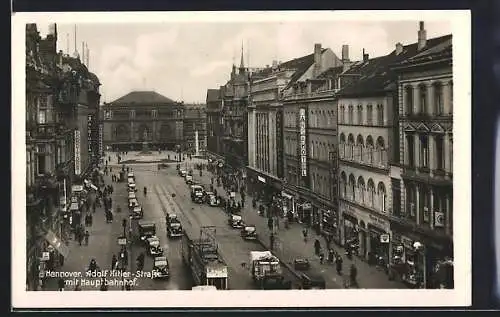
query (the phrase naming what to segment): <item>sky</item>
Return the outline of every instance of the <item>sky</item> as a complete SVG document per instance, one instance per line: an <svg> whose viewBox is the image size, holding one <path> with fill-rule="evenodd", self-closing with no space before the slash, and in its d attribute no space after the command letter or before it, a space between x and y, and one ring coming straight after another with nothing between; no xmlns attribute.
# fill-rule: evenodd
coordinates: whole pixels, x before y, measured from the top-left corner
<svg viewBox="0 0 500 317"><path fill-rule="evenodd" d="M83 41L87 43L90 52L89 69L98 76L101 82L102 102L110 102L134 90L153 90L172 99L187 102L205 102L207 89L216 88L225 84L229 77L233 62L239 67L241 52L243 48L245 66L262 67L269 65L275 60L283 62L312 53L315 43L321 43L323 47L331 48L340 58L342 44L349 44L349 56L352 61L361 59L363 47L371 58L387 54L394 50L396 43L409 44L417 41L418 20L392 21L341 21L236 22L221 22L131 23L99 23L57 24L58 36L58 50L73 54L75 50L75 24L76 26L76 48L81 55ZM439 21L424 21L428 38L452 33L452 25L448 20ZM48 32L48 24L38 25L40 32L43 37Z"/></svg>

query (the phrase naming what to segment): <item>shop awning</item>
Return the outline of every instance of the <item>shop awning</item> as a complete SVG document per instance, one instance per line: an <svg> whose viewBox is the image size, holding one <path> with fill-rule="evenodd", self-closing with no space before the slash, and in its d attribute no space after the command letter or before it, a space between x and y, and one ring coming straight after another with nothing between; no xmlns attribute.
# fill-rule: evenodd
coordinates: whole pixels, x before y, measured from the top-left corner
<svg viewBox="0 0 500 317"><path fill-rule="evenodd" d="M69 248L62 242L60 238L58 238L50 229L46 234L45 238L49 244L53 246L59 253L65 257L67 257L69 253Z"/></svg>

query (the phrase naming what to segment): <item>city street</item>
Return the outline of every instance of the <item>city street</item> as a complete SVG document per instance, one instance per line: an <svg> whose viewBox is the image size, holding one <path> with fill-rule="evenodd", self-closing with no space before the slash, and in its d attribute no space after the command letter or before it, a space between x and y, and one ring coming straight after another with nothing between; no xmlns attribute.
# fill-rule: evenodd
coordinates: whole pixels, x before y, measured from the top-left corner
<svg viewBox="0 0 500 317"><path fill-rule="evenodd" d="M173 212L179 215L184 228L191 238L199 238L200 226L215 226L217 239L221 255L228 265L229 271L229 289L254 289L249 269L249 251L264 251L265 249L258 242L245 241L241 238L239 230L230 228L227 223L227 217L220 208L191 202L188 186L181 177L177 176L174 162L169 167L158 172L156 164L144 164L130 165L135 173L139 196L139 201L144 207L144 219L156 221L157 233L162 245L167 245L167 255L170 265L172 278L163 285L155 281L142 281L137 289L190 289L192 285L187 268L183 267L180 251L180 240L168 240L166 236L165 219L165 212ZM290 280L295 283L296 278L287 269L283 268L285 279ZM133 247L131 257L135 258L142 250L138 247ZM146 200L142 196L142 190L143 186L148 186L148 194ZM151 262L146 261L145 268L152 265ZM174 192L176 197L171 197Z"/></svg>

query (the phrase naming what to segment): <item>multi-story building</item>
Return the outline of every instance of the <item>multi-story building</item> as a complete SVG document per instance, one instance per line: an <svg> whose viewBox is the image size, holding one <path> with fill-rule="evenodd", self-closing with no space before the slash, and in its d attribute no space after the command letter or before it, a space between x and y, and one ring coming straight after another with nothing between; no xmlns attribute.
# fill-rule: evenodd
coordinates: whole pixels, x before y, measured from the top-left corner
<svg viewBox="0 0 500 317"><path fill-rule="evenodd" d="M249 163L247 170L249 176L247 182L251 191L264 194L263 196L282 195L282 180L288 172L284 166L284 130L283 125L284 121L289 120L294 114L290 114L285 120L281 100L281 96L284 90L294 86L298 82L302 83L317 76L329 68L342 65L340 60L331 49L322 48L320 44L315 44L313 54L305 56L282 63L273 62L272 66L256 73L252 78L250 91L251 99L248 109ZM301 173L296 179L303 187L308 181L309 173ZM287 138L296 138L298 148L300 141L296 132L290 132L293 136L287 134ZM296 199L302 203L301 199L286 193L283 196L287 199ZM295 116L297 122L294 126L298 125L301 118L297 109ZM292 170L297 172L297 166ZM291 95L295 91L291 89Z"/></svg>
<svg viewBox="0 0 500 317"><path fill-rule="evenodd" d="M398 125L398 97L397 76L391 66L410 59L419 54L423 48L417 43L404 46L398 42L394 51L385 56L369 59L367 54L363 54L363 61L355 64L346 73L358 77L354 83L340 90L338 94L339 127L340 189L341 243L358 244L358 252L361 257L371 261L383 259L386 264L391 258L392 250L391 246L392 236L391 215L395 214L392 206L393 200L392 196L394 181L390 178L398 173L390 168L391 163L398 162L400 157ZM425 47L429 50L438 49L446 40L446 36L429 40Z"/></svg>
<svg viewBox="0 0 500 317"><path fill-rule="evenodd" d="M337 195L337 110L335 96L339 84L338 77L351 63L348 56L348 45L343 45L341 66L335 66L304 81L298 81L289 86L284 90L282 98L284 118L284 167L285 171L283 188L284 208L296 215L299 220L316 224L323 233L334 238L338 236Z"/></svg>
<svg viewBox="0 0 500 317"><path fill-rule="evenodd" d="M398 74L397 88L399 101L399 161L391 167L392 196L393 195L391 224L393 253L413 268L422 281L426 288L435 288L442 284L448 287L453 287L453 270L448 270L445 278L439 278L436 272L437 264L447 262L453 258L453 102L452 41L452 35L427 40L423 22L420 22L416 52L413 56L393 66L393 70Z"/></svg>
<svg viewBox="0 0 500 317"><path fill-rule="evenodd" d="M186 151L194 155L204 155L206 148L206 104L184 104L183 134L184 140L184 144Z"/></svg>
<svg viewBox="0 0 500 317"><path fill-rule="evenodd" d="M82 159L82 151L86 157L93 157L97 153L89 152L86 144L82 144L76 136L87 135L88 105L92 110L99 101L99 81L96 76L88 71L78 53L71 57L56 49L57 37L57 29L55 24L50 25L47 37L42 40L35 24L26 24L26 142L27 228L27 289L34 289L38 287L38 271L43 270L46 261L52 261L57 251L65 257L67 250L63 244L58 243L62 237L62 226L67 223L62 219L67 219L65 212L72 184L79 183L91 167L88 159ZM84 104L85 111L81 111L80 103ZM48 259L41 255L49 255Z"/></svg>
<svg viewBox="0 0 500 317"><path fill-rule="evenodd" d="M238 70L234 64L233 66L230 79L224 86L222 90L222 109L221 113L222 119L221 123L222 127L222 152L225 159L225 165L238 174L244 175L246 171L246 166L248 158L247 151L247 111L249 79L249 71L244 67L243 52L242 50L241 61Z"/></svg>
<svg viewBox="0 0 500 317"><path fill-rule="evenodd" d="M207 125L207 154L210 159L219 160L223 160L222 147L221 143L222 133L222 99L221 95L222 87L218 89L208 89L207 92L206 102L207 106L206 109Z"/></svg>
<svg viewBox="0 0 500 317"><path fill-rule="evenodd" d="M149 149L166 149L175 150L177 145L182 146L184 139L183 135L184 129L183 130L184 107L182 103L176 102L154 91L134 91L110 103L105 103L101 108L103 112L103 145L115 151L119 150L123 151Z"/></svg>

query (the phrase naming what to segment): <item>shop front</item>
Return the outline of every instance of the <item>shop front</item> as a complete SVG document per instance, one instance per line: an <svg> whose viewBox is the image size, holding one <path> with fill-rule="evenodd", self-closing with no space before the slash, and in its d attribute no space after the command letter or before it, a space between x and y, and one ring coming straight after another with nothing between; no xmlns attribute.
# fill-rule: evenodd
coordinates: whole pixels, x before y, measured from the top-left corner
<svg viewBox="0 0 500 317"><path fill-rule="evenodd" d="M327 237L336 243L339 244L340 231L338 223L338 214L335 210L331 209L325 209L321 208L319 212L321 216L321 220L320 224L321 232L325 237Z"/></svg>
<svg viewBox="0 0 500 317"><path fill-rule="evenodd" d="M405 230L397 225L393 224L392 229L393 233L393 237L391 246L392 250L391 265L395 267L401 266L398 277L407 283L416 287L435 288L453 288L453 242L445 237L431 237L409 230Z"/></svg>
<svg viewBox="0 0 500 317"><path fill-rule="evenodd" d="M296 219L296 212L295 199L293 195L284 190L281 192L282 202L283 216L286 217L290 217L289 221L290 220Z"/></svg>
<svg viewBox="0 0 500 317"><path fill-rule="evenodd" d="M270 175L265 174L248 167L247 170L245 179L247 188L253 197L263 202L271 202L273 197L281 197L282 188L282 184L280 180Z"/></svg>

